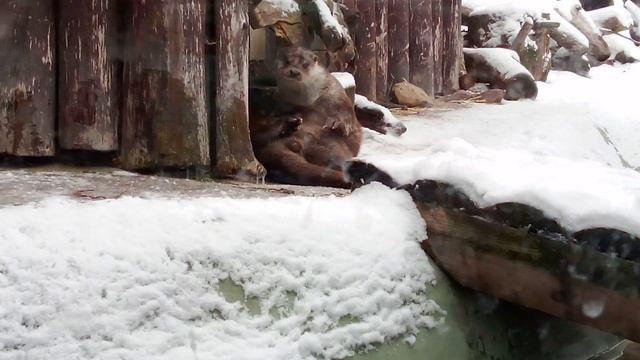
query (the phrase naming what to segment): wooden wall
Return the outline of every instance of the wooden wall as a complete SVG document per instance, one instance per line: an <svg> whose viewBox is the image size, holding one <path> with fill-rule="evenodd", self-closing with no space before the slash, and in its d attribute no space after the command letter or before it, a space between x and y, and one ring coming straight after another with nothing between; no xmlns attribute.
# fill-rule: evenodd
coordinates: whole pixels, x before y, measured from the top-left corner
<svg viewBox="0 0 640 360"><path fill-rule="evenodd" d="M0 156L54 157L62 152L69 154L84 152L110 154L119 166L132 170L154 168L214 167L214 172L222 176L242 174L257 177L264 175L264 170L254 157L250 142L248 119L249 31L248 2L232 0L184 0L164 1L118 0L5 0L0 2ZM460 0L342 0L343 4L358 9L361 17L355 31L358 57L354 64L359 92L372 99L386 101L392 85L404 79L412 81L432 94L447 93L457 88L458 52L449 50L460 46Z"/></svg>
<svg viewBox="0 0 640 360"><path fill-rule="evenodd" d="M343 0L346 6L355 6L363 19L373 19L373 21L361 21L355 30L355 35L358 52L358 56L355 62L355 74L358 93L381 102L387 101L391 87L396 83L405 79L422 88L431 95L448 94L458 89L458 77L462 59L459 52L454 50L462 47L461 22L461 0Z"/></svg>

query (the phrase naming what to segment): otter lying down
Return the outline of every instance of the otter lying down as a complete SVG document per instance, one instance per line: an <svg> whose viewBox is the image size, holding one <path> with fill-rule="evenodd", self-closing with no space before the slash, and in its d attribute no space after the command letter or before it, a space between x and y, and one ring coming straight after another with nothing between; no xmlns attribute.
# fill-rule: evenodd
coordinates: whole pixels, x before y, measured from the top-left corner
<svg viewBox="0 0 640 360"><path fill-rule="evenodd" d="M379 171L373 166L352 160L359 152L362 140L362 128L355 114L354 105L342 86L331 74L318 63L317 57L313 52L300 48L291 48L282 52L278 57L276 64L276 72L277 92L273 97L255 106L259 111L252 111L250 125L253 148L257 158L267 168L267 178L272 181L290 184L347 188L356 186L362 182L374 179L385 182L391 186L395 185L389 176Z"/></svg>

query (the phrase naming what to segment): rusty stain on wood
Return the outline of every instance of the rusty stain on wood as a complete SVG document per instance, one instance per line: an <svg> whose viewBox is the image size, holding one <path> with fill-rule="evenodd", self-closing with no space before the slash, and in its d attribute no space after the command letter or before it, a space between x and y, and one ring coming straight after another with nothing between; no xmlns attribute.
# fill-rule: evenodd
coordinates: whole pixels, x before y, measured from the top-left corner
<svg viewBox="0 0 640 360"><path fill-rule="evenodd" d="M54 83L55 63L55 33L53 0L33 0L29 1L3 0L0 5L0 153L18 156L53 156L55 151L54 134L55 87Z"/></svg>
<svg viewBox="0 0 640 360"><path fill-rule="evenodd" d="M209 132L206 108L204 76L204 48L205 0L178 0L174 1L154 1L130 2L127 11L127 36L123 47L124 64L122 144L120 154L121 165L128 169L161 167L208 166L210 162L209 151Z"/></svg>
<svg viewBox="0 0 640 360"><path fill-rule="evenodd" d="M108 151L117 150L118 144L117 132L120 109L118 65L115 60L117 30L116 25L116 0L58 0L58 20L59 78L59 142L62 149Z"/></svg>

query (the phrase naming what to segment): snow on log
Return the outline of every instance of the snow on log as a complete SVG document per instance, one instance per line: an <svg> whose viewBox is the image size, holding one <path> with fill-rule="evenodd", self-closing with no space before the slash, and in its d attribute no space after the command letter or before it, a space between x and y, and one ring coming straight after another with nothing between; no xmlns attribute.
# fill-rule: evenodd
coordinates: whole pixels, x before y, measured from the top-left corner
<svg viewBox="0 0 640 360"><path fill-rule="evenodd" d="M388 75L389 55L388 21L388 15L389 5L388 0L375 0L376 6L376 53L377 63L376 76L377 80L376 85L376 101L387 101L389 93Z"/></svg>
<svg viewBox="0 0 640 360"><path fill-rule="evenodd" d="M306 12L317 15L317 19L314 19L311 23L315 30L320 36L328 50L334 52L343 48L352 42L352 40L347 29L343 25L339 23L334 14L338 11L338 5L330 0L331 9L325 0L311 0L307 2L309 3L311 11Z"/></svg>
<svg viewBox="0 0 640 360"><path fill-rule="evenodd" d="M469 73L479 82L489 83L493 87L506 90L505 100L516 100L524 98L536 98L538 92L538 88L532 75L519 61L518 54L511 50L498 48L472 49L464 48L464 54L465 62Z"/></svg>
<svg viewBox="0 0 640 360"><path fill-rule="evenodd" d="M389 36L388 82L392 85L410 78L409 47L410 35L409 26L410 12L408 0L389 0L389 22L388 38Z"/></svg>
<svg viewBox="0 0 640 360"><path fill-rule="evenodd" d="M616 32L627 30L632 25L633 21L630 13L624 8L620 6L613 5L608 7L590 11L588 13L598 27L610 30Z"/></svg>
<svg viewBox="0 0 640 360"><path fill-rule="evenodd" d="M430 95L434 95L434 76L435 70L433 58L434 51L432 19L434 14L432 14L433 8L429 2L422 0L409 0L411 16L410 19L410 27L412 31L410 33L410 82L420 87Z"/></svg>
<svg viewBox="0 0 640 360"><path fill-rule="evenodd" d="M605 35L604 38L608 45L611 50L611 58L619 62L624 63L631 63L640 61L640 48L636 46L634 42L618 34L614 33L613 34Z"/></svg>
<svg viewBox="0 0 640 360"><path fill-rule="evenodd" d="M377 78L376 23L375 18L376 14L375 7L375 2L371 0L357 1L357 8L360 14L361 18L356 27L356 47L358 55L356 60L355 75L358 93L372 99L376 98L377 92L376 86L377 82Z"/></svg>
<svg viewBox="0 0 640 360"><path fill-rule="evenodd" d="M607 43L604 41L602 33L595 23L577 0L565 0L557 2L556 10L562 17L568 21L587 37L589 44L589 55L593 58L599 61L603 61L609 58L610 54Z"/></svg>
<svg viewBox="0 0 640 360"><path fill-rule="evenodd" d="M478 47L510 47L514 42L521 30L523 25L530 19L537 21L541 16L539 7L509 4L503 4L489 5L476 8L470 15L468 19L469 23L469 32L467 36L471 46ZM534 45L532 40L528 39L524 46Z"/></svg>
<svg viewBox="0 0 640 360"><path fill-rule="evenodd" d="M167 2L154 1L130 2L126 15L128 33L125 42L125 54L123 86L122 141L120 155L121 166L126 169L137 169L163 167L209 166L209 134L205 93L204 48L205 0L180 0Z"/></svg>
<svg viewBox="0 0 640 360"><path fill-rule="evenodd" d="M55 91L54 75L56 66L54 57L55 51L55 30L53 0L32 0L28 1L2 0L0 4L0 64L0 153L18 156L53 156L55 151L54 145Z"/></svg>
<svg viewBox="0 0 640 360"><path fill-rule="evenodd" d="M214 39L216 52L215 71L215 149L215 167L217 175L232 176L243 176L255 178L263 178L266 173L264 167L256 160L252 147L249 128L248 90L249 76L249 32L248 5L246 1L226 0L215 1L214 12L215 34Z"/></svg>
<svg viewBox="0 0 640 360"><path fill-rule="evenodd" d="M117 49L116 38L117 14L114 0L58 0L58 16L59 86L59 121L58 126L60 147L64 149L79 150L113 151L118 149L118 123L120 111L119 90L119 67L113 58Z"/></svg>
<svg viewBox="0 0 640 360"><path fill-rule="evenodd" d="M556 11L553 9L550 13L550 20L559 23L559 27L550 30L550 37L554 40L562 47L577 55L581 55L586 54L589 50L590 43L588 38L582 32L563 17Z"/></svg>
<svg viewBox="0 0 640 360"><path fill-rule="evenodd" d="M628 1L625 3L625 7L629 12L633 20L633 24L630 28L630 34L633 39L640 42L640 6L636 5L633 1Z"/></svg>
<svg viewBox="0 0 640 360"><path fill-rule="evenodd" d="M262 0L250 5L249 18L252 28L257 29L271 26L279 22L291 24L302 23L302 12L298 3L294 0Z"/></svg>
<svg viewBox="0 0 640 360"><path fill-rule="evenodd" d="M355 110L358 120L361 124L364 127L383 134L387 134L395 136L400 136L407 130L404 124L393 115L386 107L379 105L360 95L355 95Z"/></svg>

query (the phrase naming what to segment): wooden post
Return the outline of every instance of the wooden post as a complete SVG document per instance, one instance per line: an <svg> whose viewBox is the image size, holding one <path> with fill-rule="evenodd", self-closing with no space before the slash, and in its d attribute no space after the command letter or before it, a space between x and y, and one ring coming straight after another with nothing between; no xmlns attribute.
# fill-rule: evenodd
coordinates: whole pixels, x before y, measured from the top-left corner
<svg viewBox="0 0 640 360"><path fill-rule="evenodd" d="M432 18L433 38L433 51L434 73L433 80L434 94L441 94L443 91L443 75L445 71L443 60L445 53L452 50L446 48L446 41L445 36L447 32L451 31L452 24L445 24L443 21L444 10L443 6L443 2L450 2L452 1L436 0L432 0Z"/></svg>
<svg viewBox="0 0 640 360"><path fill-rule="evenodd" d="M375 99L377 95L376 82L377 84L377 63L376 58L377 54L376 47L376 2L372 0L359 0L356 5L361 17L356 28L356 42L357 56L355 74L358 93L370 99Z"/></svg>
<svg viewBox="0 0 640 360"><path fill-rule="evenodd" d="M444 48L442 60L443 68L443 77L442 90L445 95L453 93L459 89L459 82L461 70L464 68L464 60L462 50L463 46L463 42L461 30L462 22L462 17L461 13L462 9L461 0L449 0L443 2L443 22L445 25Z"/></svg>
<svg viewBox="0 0 640 360"><path fill-rule="evenodd" d="M388 29L388 0L375 0L376 6L376 53L377 51L376 59L377 63L376 76L377 77L376 86L377 100L385 103L388 99L389 91L388 76L389 52Z"/></svg>
<svg viewBox="0 0 640 360"><path fill-rule="evenodd" d="M226 176L245 176L254 178L262 178L266 173L264 167L256 160L251 143L249 127L248 87L249 83L249 29L248 6L247 1L228 0L214 0L215 46L216 60L215 69L215 96L216 162L215 167L217 175Z"/></svg>
<svg viewBox="0 0 640 360"><path fill-rule="evenodd" d="M117 150L118 146L117 130L120 110L119 93L119 82L121 78L117 64L113 59L116 43L116 9L114 0L58 0L58 33L57 38L59 54L59 115L58 130L60 147L64 149L107 151Z"/></svg>
<svg viewBox="0 0 640 360"><path fill-rule="evenodd" d="M209 156L208 127L206 110L204 80L204 38L205 0L176 0L172 1L131 1L126 12L128 32L123 51L125 58L123 91L124 95L121 156L122 167L129 169L136 169L161 167L209 166Z"/></svg>
<svg viewBox="0 0 640 360"><path fill-rule="evenodd" d="M55 90L54 78L55 70L55 33L53 0L2 0L0 4L0 154L7 154L17 156L54 156Z"/></svg>
<svg viewBox="0 0 640 360"><path fill-rule="evenodd" d="M410 43L410 82L422 88L430 95L434 95L434 76L433 43L432 4L431 0L409 0L411 13L410 26L411 30L410 34L411 38Z"/></svg>
<svg viewBox="0 0 640 360"><path fill-rule="evenodd" d="M549 47L550 45L550 38L549 33L550 29L559 27L559 23L555 22L539 22L534 26L536 43L538 48L535 61L530 70L532 75L536 81L546 81L551 68L550 58L551 58Z"/></svg>
<svg viewBox="0 0 640 360"><path fill-rule="evenodd" d="M393 85L404 80L410 80L409 45L410 38L409 33L410 25L408 19L410 19L410 14L409 3L405 0L389 0L389 30L388 34L389 40L389 69L388 82Z"/></svg>

